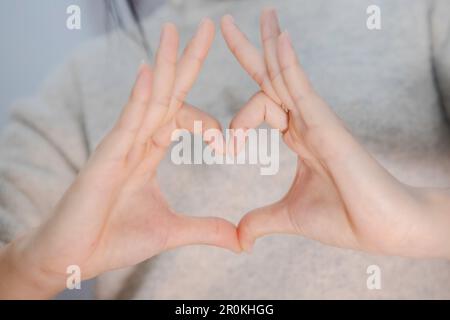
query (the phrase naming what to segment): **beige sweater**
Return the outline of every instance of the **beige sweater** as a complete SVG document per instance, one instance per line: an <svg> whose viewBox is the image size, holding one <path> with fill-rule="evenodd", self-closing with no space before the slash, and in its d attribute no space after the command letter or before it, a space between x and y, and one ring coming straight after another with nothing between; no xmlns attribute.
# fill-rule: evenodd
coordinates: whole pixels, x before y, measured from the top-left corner
<svg viewBox="0 0 450 320"><path fill-rule="evenodd" d="M302 61L316 88L380 162L402 181L419 186L450 186L450 137L446 112L450 111L450 1L395 0L286 0L276 2L284 29L288 29L300 53ZM162 254L132 268L110 272L99 277L96 286L98 298L390 298L450 298L450 262L375 256L326 246L300 237L278 235L259 240L252 254L236 255L216 248L201 246L186 247ZM37 97L19 102L12 108L11 120L1 135L0 178L0 241L6 243L20 233L41 222L73 179L105 132L111 127L127 98L139 63L145 55L135 40L120 33L115 33L91 43L79 51L45 84ZM166 159L159 171L160 183L172 207L192 215L216 215L237 222L246 211L279 199L288 189L296 167L295 155L282 145L280 171L276 176L261 176L256 165L189 165L177 166ZM188 100L214 115L226 126L234 113L258 89L228 51L222 37L218 35L202 73ZM144 23L154 49L160 25L169 20L178 24L185 42L203 16L211 16L216 22L224 13L231 13L254 42L258 41L258 15L264 2L256 0L230 0L226 1L190 0L178 5L170 4L164 6ZM366 27L366 8L375 1L382 8L382 31L369 31ZM366 268L374 263L381 267L382 290L368 290Z"/></svg>

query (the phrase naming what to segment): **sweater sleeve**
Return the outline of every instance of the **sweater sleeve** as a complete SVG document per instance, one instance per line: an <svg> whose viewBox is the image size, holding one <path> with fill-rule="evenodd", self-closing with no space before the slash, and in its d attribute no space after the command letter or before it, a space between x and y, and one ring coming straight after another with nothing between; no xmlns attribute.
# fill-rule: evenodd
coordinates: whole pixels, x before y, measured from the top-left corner
<svg viewBox="0 0 450 320"><path fill-rule="evenodd" d="M51 213L53 207L73 180L75 176L87 158L87 148L80 105L81 101L77 92L76 69L74 63L69 62L58 70L43 86L36 97L18 102L11 109L9 118L0 136L0 244L7 243L30 228L39 225L46 216Z"/></svg>
<svg viewBox="0 0 450 320"><path fill-rule="evenodd" d="M450 18L449 20L450 12L450 1L446 0L434 0L431 10L431 29L432 45L433 63L438 87L443 104L449 118L450 120Z"/></svg>

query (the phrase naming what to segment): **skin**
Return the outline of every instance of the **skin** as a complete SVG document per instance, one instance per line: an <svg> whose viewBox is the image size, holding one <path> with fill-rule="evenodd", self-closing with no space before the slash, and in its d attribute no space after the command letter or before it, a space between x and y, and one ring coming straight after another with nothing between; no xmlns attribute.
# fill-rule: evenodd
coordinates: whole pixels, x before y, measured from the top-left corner
<svg viewBox="0 0 450 320"><path fill-rule="evenodd" d="M241 250L234 225L220 218L199 218L182 215L171 210L160 191L155 177L157 167L169 146L171 132L178 127L193 130L193 121L198 120L203 121L204 130L213 128L221 130L219 123L214 118L183 102L196 78L213 40L214 26L211 20L204 20L181 58L177 60L178 34L174 25L166 24L163 29L153 72L148 65L142 64L129 100L115 126L101 142L85 166L56 207L49 220L33 231L3 248L0 254L0 298L49 298L65 288L67 266L74 264L80 266L83 279L92 278L106 271L133 265L169 249L192 244L201 244L217 246L237 252Z"/></svg>
<svg viewBox="0 0 450 320"><path fill-rule="evenodd" d="M264 121L283 132L284 141L298 156L298 169L291 188L281 200L271 205L251 211L243 217L237 228L223 219L189 217L171 210L160 191L156 179L156 170L170 143L171 132L179 127L193 131L194 120L202 120L204 129L220 129L220 124L209 115L185 103L185 99L195 80L210 47L214 33L213 23L207 19L203 21L181 58L177 60L178 36L175 26L168 24L164 26L153 71L147 64L141 66L129 100L115 126L104 138L45 223L0 249L0 298L49 298L63 289L67 280L66 268L70 265L80 265L83 279L92 278L107 271L134 265L162 252L185 245L198 244L212 245L238 252L251 250L257 238L274 233L291 233L314 239L330 245L379 253L405 256L450 258L450 191L414 188L400 183L375 161L353 137L341 121L315 91L308 80L297 59L288 34L280 31L275 11L267 8L262 14L261 27L263 53L259 52L239 30L230 16L225 16L222 21L223 35L234 55L261 88L236 115L229 126L233 129L257 128Z"/></svg>
<svg viewBox="0 0 450 320"><path fill-rule="evenodd" d="M256 238L275 233L286 233L304 236L329 245L397 256L450 258L450 189L439 190L415 188L401 183L388 173L361 145L351 134L339 118L313 88L298 60L287 32L281 32L275 10L269 8L263 11L261 18L261 36L263 52L255 48L238 28L230 15L223 17L221 25L223 35L230 49L242 66L261 88L236 115L232 121L230 127L244 129L257 127L264 121L283 132L284 141L298 156L297 172L291 188L283 198L274 204L251 211L244 216L238 226L239 239L244 250L251 251Z"/></svg>

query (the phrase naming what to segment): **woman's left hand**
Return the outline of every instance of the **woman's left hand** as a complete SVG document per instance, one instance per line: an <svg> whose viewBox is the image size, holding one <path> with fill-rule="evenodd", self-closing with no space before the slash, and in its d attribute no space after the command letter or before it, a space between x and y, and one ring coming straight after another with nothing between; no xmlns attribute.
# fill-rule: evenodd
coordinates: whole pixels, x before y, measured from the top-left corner
<svg viewBox="0 0 450 320"><path fill-rule="evenodd" d="M446 190L429 190L414 188L401 183L388 173L356 140L324 100L316 93L299 63L287 32L281 33L275 11L267 8L261 16L261 34L264 54L254 47L237 27L231 16L225 16L222 21L222 31L229 47L240 63L262 89L240 111L231 122L231 128L255 128L265 121L283 132L284 141L298 156L297 172L290 190L281 200L271 205L251 211L240 222L238 232L243 249L250 250L258 237L273 233L293 233L317 240L330 245L386 254L422 257L450 257L450 198Z"/></svg>

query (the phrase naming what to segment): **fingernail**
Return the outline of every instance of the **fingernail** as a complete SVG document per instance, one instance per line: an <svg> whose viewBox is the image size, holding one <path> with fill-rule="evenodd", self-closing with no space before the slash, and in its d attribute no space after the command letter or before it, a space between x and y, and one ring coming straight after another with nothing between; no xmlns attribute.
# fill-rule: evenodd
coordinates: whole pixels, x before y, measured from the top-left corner
<svg viewBox="0 0 450 320"><path fill-rule="evenodd" d="M195 36L199 36L203 29L202 27L206 24L209 19L205 17L205 18L202 19L199 24L197 28L197 30L195 34Z"/></svg>

